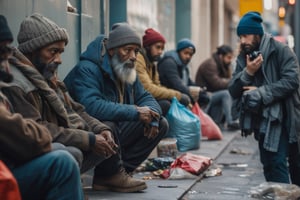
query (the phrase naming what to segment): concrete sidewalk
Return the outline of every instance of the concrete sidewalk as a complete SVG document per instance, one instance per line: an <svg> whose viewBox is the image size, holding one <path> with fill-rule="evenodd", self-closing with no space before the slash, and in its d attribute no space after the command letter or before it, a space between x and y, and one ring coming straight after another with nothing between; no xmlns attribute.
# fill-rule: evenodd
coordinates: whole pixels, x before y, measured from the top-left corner
<svg viewBox="0 0 300 200"><path fill-rule="evenodd" d="M141 200L139 199L148 200L164 200L181 199L188 190L201 178L201 174L195 179L173 180L156 179L148 180L147 181L148 188L142 192L134 193L125 193L107 192L103 192L93 191L89 185L84 188L85 192L88 196L90 200ZM227 146L237 134L241 133L238 131L223 131L223 140L211 141L206 140L202 140L200 144L200 148L197 150L187 151L197 155L207 156L215 160ZM142 178L148 174L146 173L139 173L134 175L135 178ZM166 188L163 186L169 186Z"/></svg>

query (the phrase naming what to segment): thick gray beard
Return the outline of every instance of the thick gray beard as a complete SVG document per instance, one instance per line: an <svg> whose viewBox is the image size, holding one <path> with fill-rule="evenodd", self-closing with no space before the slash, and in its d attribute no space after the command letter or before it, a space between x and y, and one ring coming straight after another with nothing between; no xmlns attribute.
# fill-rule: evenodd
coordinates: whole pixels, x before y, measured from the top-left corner
<svg viewBox="0 0 300 200"><path fill-rule="evenodd" d="M117 54L115 53L112 57L112 67L116 75L121 81L123 83L133 84L135 82L136 78L136 69L134 68L130 68L126 67L126 63L131 61L120 62Z"/></svg>

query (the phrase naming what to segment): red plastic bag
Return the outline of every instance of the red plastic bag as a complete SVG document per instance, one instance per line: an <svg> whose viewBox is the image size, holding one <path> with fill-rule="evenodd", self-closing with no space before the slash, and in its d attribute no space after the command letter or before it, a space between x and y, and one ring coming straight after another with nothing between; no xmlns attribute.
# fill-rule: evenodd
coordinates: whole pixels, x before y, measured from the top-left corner
<svg viewBox="0 0 300 200"><path fill-rule="evenodd" d="M192 108L192 112L198 116L200 120L201 124L201 128L202 136L207 138L209 140L222 140L223 138L222 133L220 129L210 116L203 111L198 104L199 103L195 103Z"/></svg>
<svg viewBox="0 0 300 200"><path fill-rule="evenodd" d="M212 159L211 158L199 155L197 155L190 153L185 153L181 155L171 164L171 168L175 168L178 167L183 169L193 174L198 175L208 168L211 164Z"/></svg>
<svg viewBox="0 0 300 200"><path fill-rule="evenodd" d="M21 200L21 198L17 182L13 175L3 162L0 159L0 199L11 200Z"/></svg>

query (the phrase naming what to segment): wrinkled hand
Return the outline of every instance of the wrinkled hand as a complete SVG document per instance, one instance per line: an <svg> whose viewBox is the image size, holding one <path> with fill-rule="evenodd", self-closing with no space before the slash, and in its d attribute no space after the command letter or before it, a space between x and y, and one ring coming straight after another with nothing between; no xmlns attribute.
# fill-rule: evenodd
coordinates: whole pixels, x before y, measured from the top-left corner
<svg viewBox="0 0 300 200"><path fill-rule="evenodd" d="M100 133L106 140L110 146L114 149L118 148L118 146L115 142L113 138L112 134L109 130L105 130Z"/></svg>
<svg viewBox="0 0 300 200"><path fill-rule="evenodd" d="M148 138L148 139L152 139L156 137L157 137L157 136L159 132L158 127L154 126L149 126L145 125L144 128L144 136Z"/></svg>
<svg viewBox="0 0 300 200"><path fill-rule="evenodd" d="M113 155L117 153L115 149L118 147L115 143L112 138L111 133L110 131L102 131L101 134L97 134L95 135L96 137L95 146L94 144L93 150L96 154L101 155L102 155L107 158L112 156Z"/></svg>
<svg viewBox="0 0 300 200"><path fill-rule="evenodd" d="M247 58L246 63L247 61L246 70L248 74L253 76L256 72L257 71L258 71L261 66L263 62L263 59L262 54L259 54L258 57L251 61L249 57L249 55L247 55L246 60Z"/></svg>
<svg viewBox="0 0 300 200"><path fill-rule="evenodd" d="M139 114L139 120L143 122L145 124L149 124L154 120L152 119L157 119L159 118L159 114L153 111L148 107L147 106L139 107L137 105L137 110Z"/></svg>

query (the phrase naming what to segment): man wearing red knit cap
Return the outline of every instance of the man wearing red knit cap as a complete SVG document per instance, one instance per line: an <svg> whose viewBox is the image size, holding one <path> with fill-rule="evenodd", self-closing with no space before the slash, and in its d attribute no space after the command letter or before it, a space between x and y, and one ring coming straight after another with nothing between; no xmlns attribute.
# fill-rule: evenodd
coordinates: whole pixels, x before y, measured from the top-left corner
<svg viewBox="0 0 300 200"><path fill-rule="evenodd" d="M137 56L136 65L136 69L138 73L139 78L143 85L145 89L149 91L159 103L162 109L164 117L168 111L170 107L170 100L175 96L182 104L186 106L190 103L190 99L187 95L175 90L167 88L161 85L159 80L159 76L156 63L160 58L164 50L165 43L166 41L164 37L158 32L151 28L147 28L143 37L143 46Z"/></svg>

